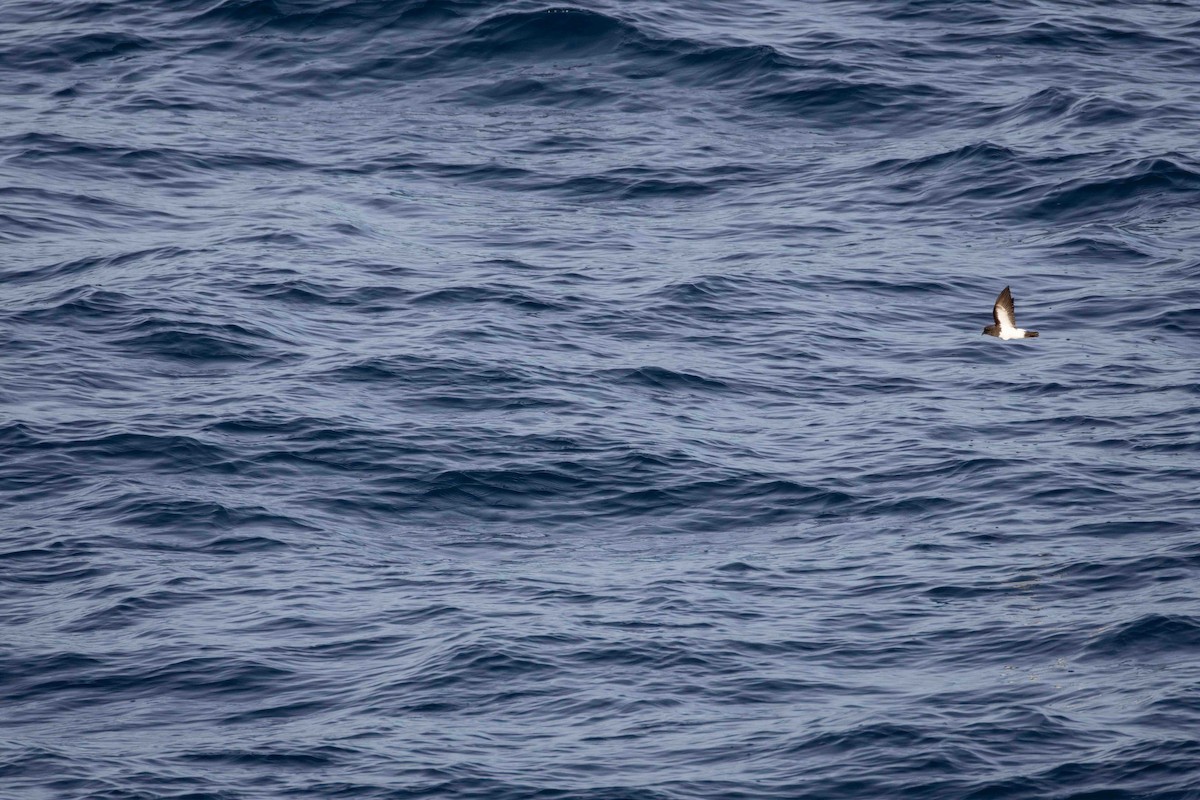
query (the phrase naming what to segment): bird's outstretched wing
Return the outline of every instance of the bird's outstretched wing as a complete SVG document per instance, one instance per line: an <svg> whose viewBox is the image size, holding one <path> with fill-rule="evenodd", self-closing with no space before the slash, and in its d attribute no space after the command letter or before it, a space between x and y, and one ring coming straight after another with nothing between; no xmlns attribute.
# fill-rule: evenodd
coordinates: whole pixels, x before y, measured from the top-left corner
<svg viewBox="0 0 1200 800"><path fill-rule="evenodd" d="M1010 288L1006 286L996 300L993 310L994 323L1002 329L1015 329L1015 310Z"/></svg>

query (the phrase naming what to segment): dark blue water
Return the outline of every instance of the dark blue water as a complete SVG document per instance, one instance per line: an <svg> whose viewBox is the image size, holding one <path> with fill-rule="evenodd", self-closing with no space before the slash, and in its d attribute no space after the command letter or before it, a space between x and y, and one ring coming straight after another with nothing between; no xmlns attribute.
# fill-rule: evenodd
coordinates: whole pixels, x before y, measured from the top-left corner
<svg viewBox="0 0 1200 800"><path fill-rule="evenodd" d="M921 0L480 2L476 0L8 0L0 19L0 799L459 798L577 800L1045 798L1179 800L1200 797L1200 13L1195 4ZM1038 339L1007 342L979 335L1003 286Z"/></svg>

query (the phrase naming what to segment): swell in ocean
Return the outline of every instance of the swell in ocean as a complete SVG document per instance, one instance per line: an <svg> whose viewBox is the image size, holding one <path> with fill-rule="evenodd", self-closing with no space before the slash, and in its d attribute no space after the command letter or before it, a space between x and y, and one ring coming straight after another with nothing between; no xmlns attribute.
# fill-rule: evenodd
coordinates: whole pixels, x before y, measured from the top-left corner
<svg viewBox="0 0 1200 800"><path fill-rule="evenodd" d="M1194 144L1200 17L1186 4L1154 1L1117 9L1066 2L593 3L567 6L439 0L215 0L129 4L19 0L0 9L0 242L0 627L0 796L18 798L465 798L1033 798L1190 800L1199 779L1197 544L1200 164ZM1004 342L980 334L1004 285L1035 340Z"/></svg>

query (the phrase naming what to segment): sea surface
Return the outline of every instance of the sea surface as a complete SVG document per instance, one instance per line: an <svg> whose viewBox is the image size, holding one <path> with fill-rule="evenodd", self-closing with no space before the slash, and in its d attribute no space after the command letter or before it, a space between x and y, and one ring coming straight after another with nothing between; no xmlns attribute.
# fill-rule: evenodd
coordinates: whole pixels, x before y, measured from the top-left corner
<svg viewBox="0 0 1200 800"><path fill-rule="evenodd" d="M1200 4L1051 0L572 0L570 5L456 0L5 0L0 18L0 800L196 800L472 798L491 800L1190 800L1200 797ZM1004 286L1036 339L1005 341L980 335Z"/></svg>

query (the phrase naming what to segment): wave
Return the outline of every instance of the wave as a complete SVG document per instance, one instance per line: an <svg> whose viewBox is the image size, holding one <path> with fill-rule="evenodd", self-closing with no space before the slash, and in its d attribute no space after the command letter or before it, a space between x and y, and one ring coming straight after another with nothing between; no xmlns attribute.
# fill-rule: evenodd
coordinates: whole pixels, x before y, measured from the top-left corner
<svg viewBox="0 0 1200 800"><path fill-rule="evenodd" d="M599 373L598 377L627 385L650 389L674 391L724 392L732 389L729 383L721 380L685 372L650 366L637 368L606 370Z"/></svg>
<svg viewBox="0 0 1200 800"><path fill-rule="evenodd" d="M97 194L14 186L0 189L0 198L4 199L6 207L0 214L0 241L13 242L36 241L51 234L75 234L102 231L127 231L151 221L168 225L176 220L175 216L163 210L146 209L128 202ZM3 274L19 281L37 271L19 266L3 266ZM99 259L91 258L82 261L94 262Z"/></svg>
<svg viewBox="0 0 1200 800"><path fill-rule="evenodd" d="M185 9L193 12L207 6L204 10L191 16L189 22L194 25L220 23L248 30L267 29L317 34L349 29L373 31L405 24L456 20L486 5L478 0L353 0L335 3L289 3L278 0L222 0L214 5L196 2L182 4Z"/></svg>
<svg viewBox="0 0 1200 800"><path fill-rule="evenodd" d="M226 170L236 172L255 170L271 171L308 170L312 165L266 150L219 153L167 147L143 148L81 140L63 136L31 133L7 139L7 145L18 150L11 158L16 164L27 164L55 172L134 179L140 182L153 183L173 181L185 176L206 175ZM138 210L141 215L153 214L147 210Z"/></svg>
<svg viewBox="0 0 1200 800"><path fill-rule="evenodd" d="M1110 221L1136 210L1143 213L1152 208L1157 210L1190 205L1200 191L1200 167L1180 154L1168 154L1163 156L1110 163L1090 174L1064 181L1025 205L1021 213L1034 221L1083 222L1098 219Z"/></svg>
<svg viewBox="0 0 1200 800"><path fill-rule="evenodd" d="M613 16L580 8L562 7L526 12L509 12L493 15L479 23L441 55L448 58L509 56L516 55L523 59L560 55L581 58L612 51L631 39L641 38L640 31L636 27Z"/></svg>
<svg viewBox="0 0 1200 800"><path fill-rule="evenodd" d="M755 93L748 99L752 107L777 111L801 118L807 123L815 126L849 124L864 125L910 125L943 112L948 97L943 90L932 84L902 84L877 81L855 81L829 78L805 80L790 88Z"/></svg>
<svg viewBox="0 0 1200 800"><path fill-rule="evenodd" d="M294 357L289 349L280 348L281 339L259 327L235 323L221 323L161 318L153 318L135 322L125 327L125 332L113 341L132 355L156 357L189 362L216 362L232 360L274 361Z"/></svg>
<svg viewBox="0 0 1200 800"><path fill-rule="evenodd" d="M78 69L82 65L104 60L126 59L136 55L143 55L162 47L151 39L132 33L111 31L87 33L75 35L66 34L46 35L47 31L43 28L35 41L7 47L0 54L0 71L44 73L67 73Z"/></svg>
<svg viewBox="0 0 1200 800"><path fill-rule="evenodd" d="M1190 667L1200 629L1189 589L1200 566L1195 359L1200 320L1199 164L1192 153L1197 24L1178 2L1107 7L994 0L838 0L832 4L483 0L11 0L0 13L0 71L8 89L0 138L0 518L1 701L17 747L0 748L0 772L11 796L167 797L274 796L560 798L772 798L1188 796L1200 774ZM1035 340L1001 343L980 334L997 291L1010 284Z"/></svg>
<svg viewBox="0 0 1200 800"><path fill-rule="evenodd" d="M1178 655L1200 648L1200 621L1186 615L1168 615L1151 613L1104 631L1094 637L1087 647L1088 657L1110 660L1115 657L1130 657L1147 660L1161 654Z"/></svg>

